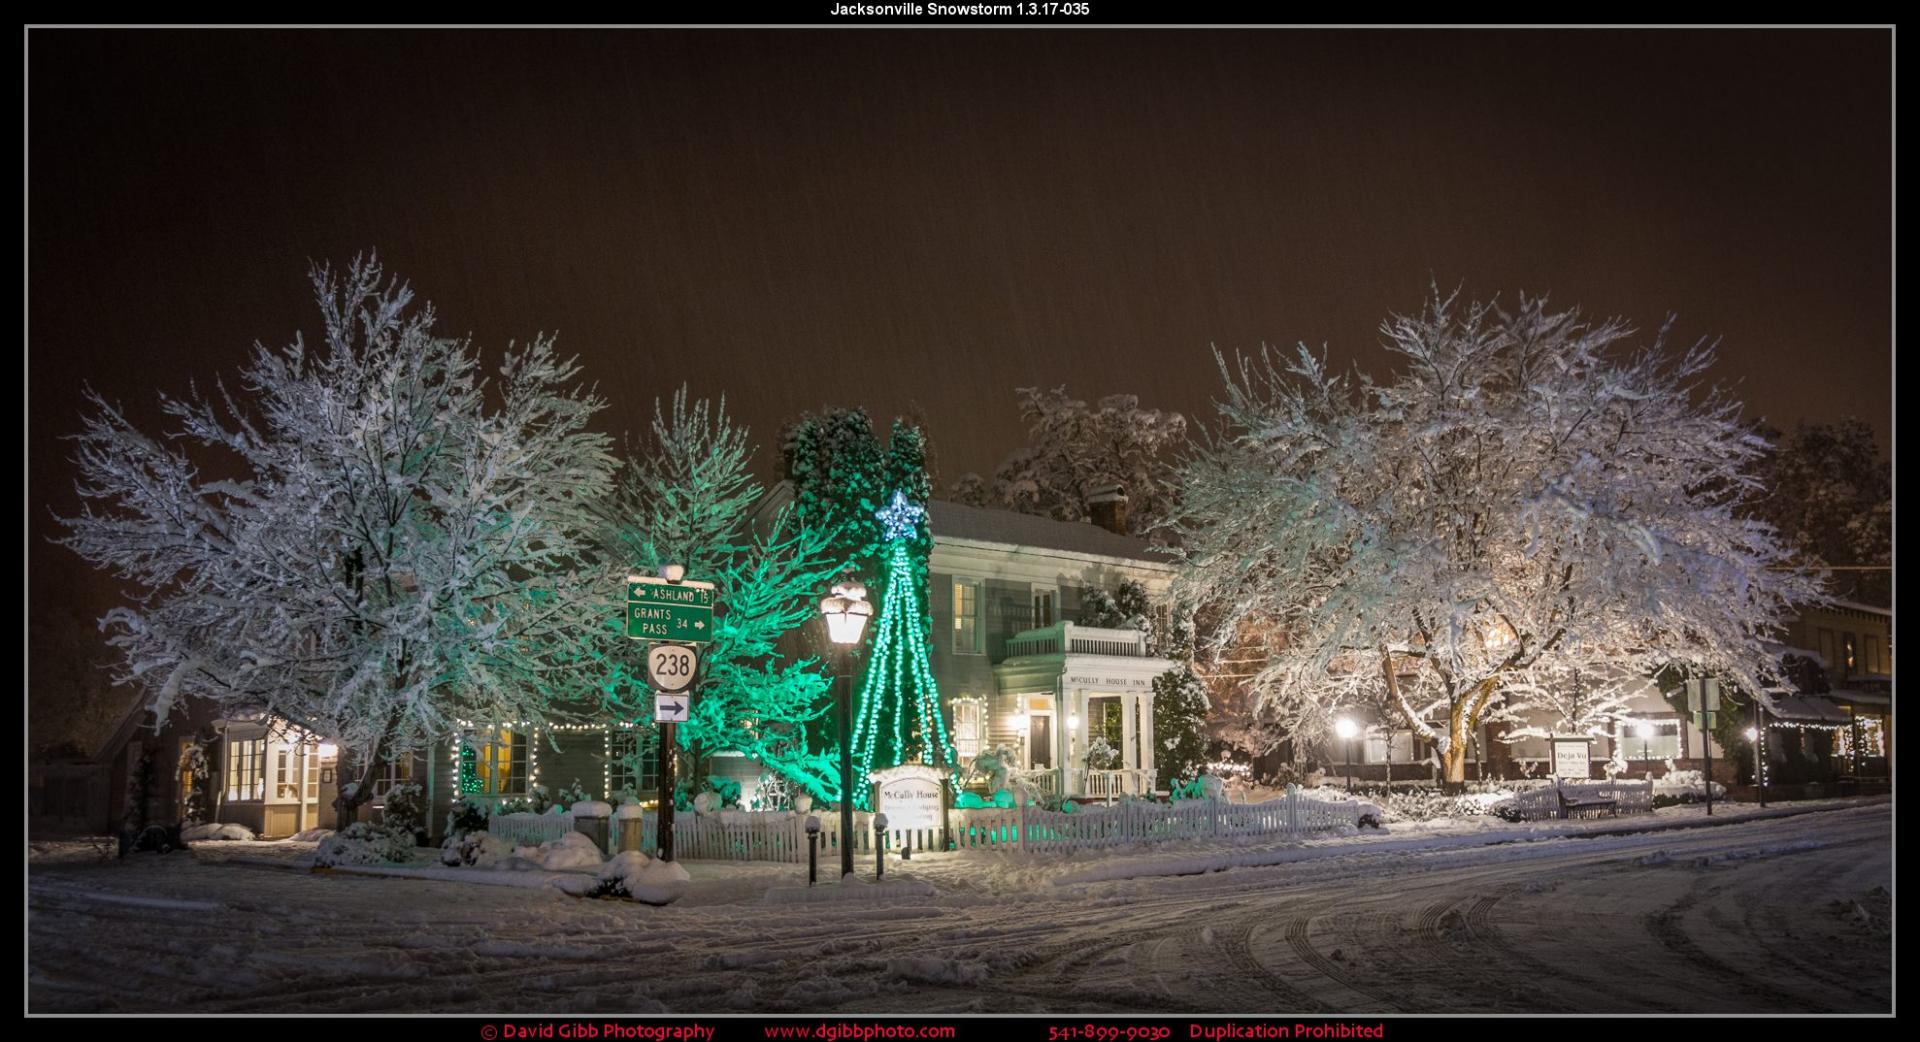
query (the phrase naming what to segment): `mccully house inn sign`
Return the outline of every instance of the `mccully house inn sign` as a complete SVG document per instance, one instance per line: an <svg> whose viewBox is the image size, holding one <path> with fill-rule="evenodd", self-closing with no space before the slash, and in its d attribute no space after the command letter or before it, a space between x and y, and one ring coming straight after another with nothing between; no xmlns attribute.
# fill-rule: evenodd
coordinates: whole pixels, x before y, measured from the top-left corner
<svg viewBox="0 0 1920 1042"><path fill-rule="evenodd" d="M907 764L871 773L870 778L876 789L875 811L886 814L888 827L895 830L929 829L940 827L943 798L942 770L934 766Z"/></svg>

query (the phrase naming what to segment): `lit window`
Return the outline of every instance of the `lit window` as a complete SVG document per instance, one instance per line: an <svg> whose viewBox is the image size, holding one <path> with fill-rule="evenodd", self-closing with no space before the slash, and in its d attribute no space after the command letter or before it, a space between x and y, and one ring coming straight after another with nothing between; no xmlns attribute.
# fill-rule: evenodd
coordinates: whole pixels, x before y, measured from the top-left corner
<svg viewBox="0 0 1920 1042"><path fill-rule="evenodd" d="M635 796L659 789L657 743L643 742L641 733L632 729L618 729L613 731L609 743L610 755L608 776L611 798L627 792Z"/></svg>
<svg viewBox="0 0 1920 1042"><path fill-rule="evenodd" d="M465 736L462 740L461 791L471 794L488 794L525 795L527 791L527 745L525 737L507 728L496 732Z"/></svg>
<svg viewBox="0 0 1920 1042"><path fill-rule="evenodd" d="M1682 757L1680 723L1677 719L1622 722L1616 724L1614 741L1616 750L1622 759L1631 763L1642 761L1659 761ZM1649 725L1644 729L1650 733L1643 735L1642 724Z"/></svg>
<svg viewBox="0 0 1920 1042"><path fill-rule="evenodd" d="M955 579L953 597L954 615L954 653L975 654L981 652L978 613L980 599L978 582L973 580Z"/></svg>
<svg viewBox="0 0 1920 1042"><path fill-rule="evenodd" d="M959 698L952 703L953 734L955 750L963 760L970 760L984 749L986 735L986 717L985 706L980 700L969 698Z"/></svg>
<svg viewBox="0 0 1920 1042"><path fill-rule="evenodd" d="M228 800L263 800L265 789L264 763L265 747L265 738L239 740L228 740Z"/></svg>

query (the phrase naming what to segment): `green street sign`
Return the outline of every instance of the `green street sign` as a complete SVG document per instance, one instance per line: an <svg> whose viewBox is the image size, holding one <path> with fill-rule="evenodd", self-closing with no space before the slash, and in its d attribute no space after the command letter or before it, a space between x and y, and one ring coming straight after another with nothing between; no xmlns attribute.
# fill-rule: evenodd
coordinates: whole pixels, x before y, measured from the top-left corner
<svg viewBox="0 0 1920 1042"><path fill-rule="evenodd" d="M696 606L711 610L714 602L714 590L710 584L695 585L691 582L669 584L662 581L648 581L628 580L627 585L627 598L629 602Z"/></svg>
<svg viewBox="0 0 1920 1042"><path fill-rule="evenodd" d="M712 638L712 608L703 606L664 604L630 601L627 606L627 636L636 639L697 643L711 642Z"/></svg>
<svg viewBox="0 0 1920 1042"><path fill-rule="evenodd" d="M626 628L628 636L633 639L690 643L703 643L712 641L714 593L713 584L690 580L672 584L664 580L630 577L627 582Z"/></svg>

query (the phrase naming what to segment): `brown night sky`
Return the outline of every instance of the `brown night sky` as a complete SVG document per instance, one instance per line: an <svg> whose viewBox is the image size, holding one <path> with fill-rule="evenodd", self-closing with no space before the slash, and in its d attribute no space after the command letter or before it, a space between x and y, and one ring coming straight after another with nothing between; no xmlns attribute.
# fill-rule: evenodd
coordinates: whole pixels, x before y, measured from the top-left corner
<svg viewBox="0 0 1920 1042"><path fill-rule="evenodd" d="M60 435L74 430L83 380L152 419L151 391L234 371L255 338L275 345L317 325L304 277L307 262L374 248L460 331L488 347L554 330L612 400L607 430L640 427L654 397L687 380L697 393L722 394L765 446L796 413L832 403L925 415L944 479L992 466L1021 440L1012 388L1066 382L1085 396L1134 391L1149 405L1203 415L1216 382L1209 351L1305 340L1377 367L1376 326L1387 310L1416 308L1430 278L1480 296L1526 290L1653 327L1674 311L1682 337L1722 336L1721 372L1770 421L1866 417L1887 438L1891 420L1891 34L1885 31L1567 32L1092 31L159 32L34 30L28 43L29 594L94 614L111 600L75 557L43 542L74 498Z"/></svg>

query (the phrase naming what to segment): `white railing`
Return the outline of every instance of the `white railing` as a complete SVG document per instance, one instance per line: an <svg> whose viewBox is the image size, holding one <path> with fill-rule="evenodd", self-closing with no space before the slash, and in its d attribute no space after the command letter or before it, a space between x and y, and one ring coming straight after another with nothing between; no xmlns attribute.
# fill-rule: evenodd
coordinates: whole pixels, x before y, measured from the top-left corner
<svg viewBox="0 0 1920 1042"><path fill-rule="evenodd" d="M1127 657L1146 657L1148 653L1147 633L1134 629L1089 627L1061 621L1051 626L1022 631L1010 637L1007 644L1007 657L1018 657L1067 653Z"/></svg>
<svg viewBox="0 0 1920 1042"><path fill-rule="evenodd" d="M1520 791L1512 798L1513 816L1526 821L1550 820L1561 817L1560 793L1572 800L1614 799L1619 814L1651 813L1653 809L1653 784L1651 780L1639 781L1620 781L1558 783Z"/></svg>
<svg viewBox="0 0 1920 1042"><path fill-rule="evenodd" d="M1157 772L1151 770L1129 769L1095 770L1089 769L1079 772L1078 784L1071 787L1074 794L1093 799L1109 799L1127 795L1144 796L1151 795Z"/></svg>
<svg viewBox="0 0 1920 1042"><path fill-rule="evenodd" d="M489 817L487 830L490 834L520 845L537 845L555 841L574 829L571 815L556 814L514 813Z"/></svg>

